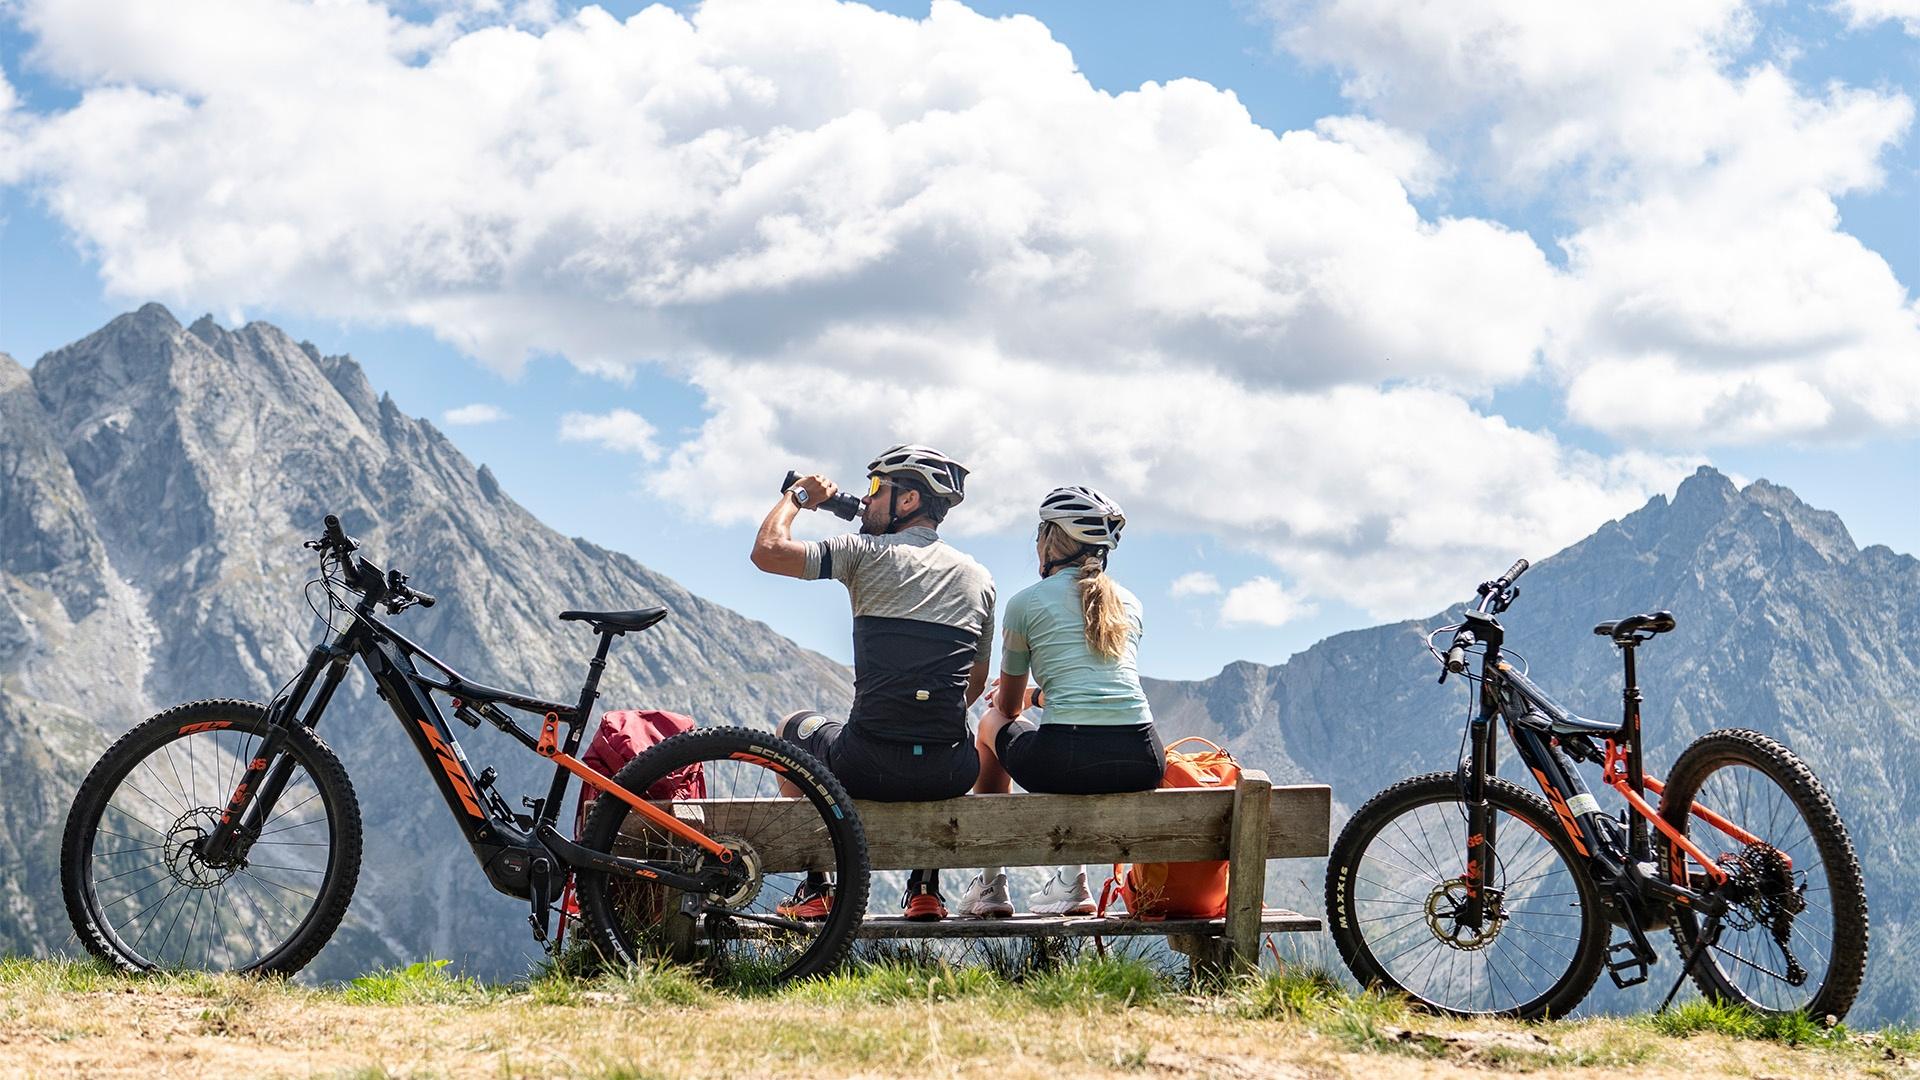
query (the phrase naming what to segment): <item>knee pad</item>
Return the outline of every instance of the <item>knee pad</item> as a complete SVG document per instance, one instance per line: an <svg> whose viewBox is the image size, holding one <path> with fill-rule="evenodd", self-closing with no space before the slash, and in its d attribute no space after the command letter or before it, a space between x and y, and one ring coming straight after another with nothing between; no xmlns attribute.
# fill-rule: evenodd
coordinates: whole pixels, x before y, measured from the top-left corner
<svg viewBox="0 0 1920 1080"><path fill-rule="evenodd" d="M814 710L801 710L788 715L778 724L777 733L781 738L797 739L800 725L809 718L818 717L825 719L824 715Z"/></svg>

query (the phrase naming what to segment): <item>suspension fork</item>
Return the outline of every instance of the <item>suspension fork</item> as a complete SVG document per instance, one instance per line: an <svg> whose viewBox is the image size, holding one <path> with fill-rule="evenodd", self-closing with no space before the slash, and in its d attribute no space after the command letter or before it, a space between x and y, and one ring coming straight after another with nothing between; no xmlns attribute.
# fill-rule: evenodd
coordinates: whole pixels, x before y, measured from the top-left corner
<svg viewBox="0 0 1920 1080"><path fill-rule="evenodd" d="M1466 869L1464 880L1467 895L1458 915L1460 923L1477 930L1483 926L1485 905L1484 889L1497 857L1495 816L1486 798L1488 779L1495 774L1497 763L1497 698L1490 679L1482 677L1482 705L1469 727L1470 756L1467 765L1464 794L1467 808ZM1491 649L1483 674L1492 674L1498 651Z"/></svg>
<svg viewBox="0 0 1920 1080"><path fill-rule="evenodd" d="M316 646L290 692L276 701L268 715L268 730L235 787L215 829L201 841L201 856L216 865L227 860L238 846L241 858L260 834L290 779L296 762L282 751L290 725L296 722L311 730L317 723L343 678L354 652L357 625L343 632L334 642ZM304 715L296 721L293 715L311 691L313 698ZM315 680L320 682L318 692L313 692Z"/></svg>

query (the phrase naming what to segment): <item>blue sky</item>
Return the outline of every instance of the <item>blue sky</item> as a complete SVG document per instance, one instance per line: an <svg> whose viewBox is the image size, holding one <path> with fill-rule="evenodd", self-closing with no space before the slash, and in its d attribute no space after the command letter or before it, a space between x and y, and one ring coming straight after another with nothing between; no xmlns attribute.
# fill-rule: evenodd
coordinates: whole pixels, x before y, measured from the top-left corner
<svg viewBox="0 0 1920 1080"><path fill-rule="evenodd" d="M168 26L118 34L73 12L86 4L15 8L0 31L0 67L19 100L0 128L25 147L12 174L0 163L0 348L27 362L147 299L168 303L183 321L267 319L329 352L349 352L408 411L441 422L450 409L490 404L507 420L441 425L539 518L636 557L702 593L847 660L845 601L831 588L763 577L744 553L785 465L817 465L851 482L887 434L949 445L983 463L977 477L995 482L954 540L986 561L1005 591L1032 579L1023 505L1052 482L1095 482L1115 493L1135 518L1115 569L1148 605L1144 670L1164 678L1208 675L1235 658L1275 662L1327 634L1395 616L1418 616L1469 590L1514 553L1536 558L1671 485L1701 460L1742 478L1766 477L1840 513L1860 541L1920 552L1920 151L1910 101L1920 96L1920 48L1899 18L1851 24L1841 7L1705 5L1690 20L1622 4L1617 26L1569 26L1466 3L1445 18L1495 44L1484 70L1430 46L1419 4L997 3L971 6L985 17L1031 15L1045 28L942 14L915 34L857 9L711 4L694 23L629 20L640 5L607 5L611 26L523 11L520 37L487 36L491 5L423 5L399 21L307 23L298 3L261 4L257 54L284 34L338 85L278 88L210 44L194 4L171 27L206 57L167 40ZM320 96L382 87L402 134L441 93L406 89L439 68L481 67L534 104L473 105L483 137L437 158L413 139L333 126ZM369 149L397 160L378 201L413 180L447 187L416 205L371 206L352 165ZM288 129L372 140L344 159L312 145L291 166L260 130L263 108ZM275 257L261 263L206 239L223 214L247 228ZM80 138L138 137L152 165L74 152ZM750 230L713 219L705 203L765 200ZM419 239L382 247L379 213L423 222ZM649 88L649 127L616 124L622 94ZM553 131L569 145L528 172L507 175ZM738 165L716 188L688 147ZM631 246L687 253L673 262L624 265ZM498 185L454 183L462 166L503 169ZM313 186L311 200L331 214L258 193ZM792 48L769 50L758 29L782 20ZM760 79L713 91L716 70L750 71ZM924 19L927 3L879 6Z"/></svg>

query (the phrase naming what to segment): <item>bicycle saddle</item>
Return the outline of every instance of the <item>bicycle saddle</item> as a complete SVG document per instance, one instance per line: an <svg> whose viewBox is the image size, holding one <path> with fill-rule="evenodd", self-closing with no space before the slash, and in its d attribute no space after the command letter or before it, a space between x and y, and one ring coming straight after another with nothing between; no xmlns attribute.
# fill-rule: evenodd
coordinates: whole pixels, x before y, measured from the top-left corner
<svg viewBox="0 0 1920 1080"><path fill-rule="evenodd" d="M623 611L593 611L571 610L561 612L558 617L562 621L586 621L598 632L616 631L621 632L645 630L665 618L670 613L663 606Z"/></svg>
<svg viewBox="0 0 1920 1080"><path fill-rule="evenodd" d="M1611 637L1616 643L1639 640L1670 631L1676 627L1676 620L1670 611L1661 611L1637 615L1611 622L1600 623L1594 627L1594 635Z"/></svg>

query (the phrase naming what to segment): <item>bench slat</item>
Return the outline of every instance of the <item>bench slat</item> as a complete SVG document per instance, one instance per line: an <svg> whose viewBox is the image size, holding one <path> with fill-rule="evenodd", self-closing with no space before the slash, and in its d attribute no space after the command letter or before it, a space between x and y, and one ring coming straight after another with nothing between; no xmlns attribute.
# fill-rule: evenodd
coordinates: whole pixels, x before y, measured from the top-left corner
<svg viewBox="0 0 1920 1080"><path fill-rule="evenodd" d="M1075 917L1023 915L1005 919L949 919L936 922L912 922L898 916L867 917L855 933L863 939L916 939L1067 936L1151 936L1181 934L1217 936L1223 932L1224 919L1170 919L1154 921L1123 918ZM1283 909L1266 909L1261 920L1262 932L1317 931L1323 927L1320 919Z"/></svg>
<svg viewBox="0 0 1920 1080"><path fill-rule="evenodd" d="M1233 789L1176 789L1112 795L972 795L950 800L910 803L857 802L874 869L929 869L1227 859ZM779 841L758 851L765 872L782 873L827 866L824 835L804 827L812 814L796 814L794 832L782 836L777 819L792 809L791 799L685 801L662 805L715 836L750 825L753 835ZM1328 852L1331 795L1326 785L1293 785L1272 788L1266 842L1267 858L1321 857ZM640 823L636 815L628 816L628 829Z"/></svg>

